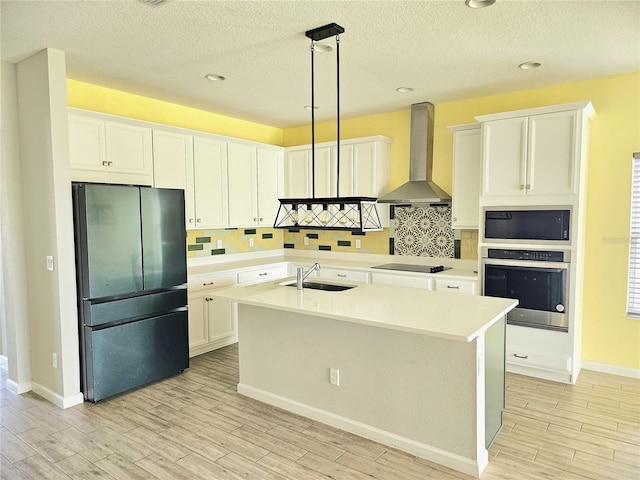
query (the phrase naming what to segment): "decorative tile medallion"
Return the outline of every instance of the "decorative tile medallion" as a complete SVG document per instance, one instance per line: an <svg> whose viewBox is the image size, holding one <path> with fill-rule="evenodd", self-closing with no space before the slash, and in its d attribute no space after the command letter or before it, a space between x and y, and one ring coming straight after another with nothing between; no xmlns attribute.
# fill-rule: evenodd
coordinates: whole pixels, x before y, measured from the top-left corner
<svg viewBox="0 0 640 480"><path fill-rule="evenodd" d="M454 258L454 232L451 226L451 206L412 206L410 207L395 207L395 227L394 254L400 255Z"/></svg>

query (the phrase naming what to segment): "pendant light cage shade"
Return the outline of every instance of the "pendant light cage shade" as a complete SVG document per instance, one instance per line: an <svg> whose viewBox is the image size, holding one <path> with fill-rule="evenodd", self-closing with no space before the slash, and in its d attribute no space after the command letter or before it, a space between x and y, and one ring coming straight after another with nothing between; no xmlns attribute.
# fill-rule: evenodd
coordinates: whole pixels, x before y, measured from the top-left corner
<svg viewBox="0 0 640 480"><path fill-rule="evenodd" d="M376 207L376 198L368 197L333 197L329 198L314 198L280 199L280 205L273 228L317 229L334 230L347 230L359 232L376 231L382 230L382 225Z"/></svg>

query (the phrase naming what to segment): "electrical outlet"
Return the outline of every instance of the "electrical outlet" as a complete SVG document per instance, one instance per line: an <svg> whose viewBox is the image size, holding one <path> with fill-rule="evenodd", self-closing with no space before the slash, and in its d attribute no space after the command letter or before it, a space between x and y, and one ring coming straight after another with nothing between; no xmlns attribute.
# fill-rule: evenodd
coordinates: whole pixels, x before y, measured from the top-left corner
<svg viewBox="0 0 640 480"><path fill-rule="evenodd" d="M46 267L48 271L54 271L54 260L53 256L46 256Z"/></svg>
<svg viewBox="0 0 640 480"><path fill-rule="evenodd" d="M249 247L253 247L254 245L254 240L253 238L249 238Z"/></svg>
<svg viewBox="0 0 640 480"><path fill-rule="evenodd" d="M360 249L361 247L361 241L360 239L356 239L355 242L355 247L356 249Z"/></svg>
<svg viewBox="0 0 640 480"><path fill-rule="evenodd" d="M219 249L223 248L223 243L222 239L218 239L216 243L216 248Z"/></svg>
<svg viewBox="0 0 640 480"><path fill-rule="evenodd" d="M304 240L304 245L307 246L309 245L309 238L306 236L305 235L303 242Z"/></svg>
<svg viewBox="0 0 640 480"><path fill-rule="evenodd" d="M334 368L330 368L330 383L335 386L339 386L340 384L340 380L339 369Z"/></svg>
<svg viewBox="0 0 640 480"><path fill-rule="evenodd" d="M54 352L52 355L52 364L53 368L58 368L58 357L57 353Z"/></svg>

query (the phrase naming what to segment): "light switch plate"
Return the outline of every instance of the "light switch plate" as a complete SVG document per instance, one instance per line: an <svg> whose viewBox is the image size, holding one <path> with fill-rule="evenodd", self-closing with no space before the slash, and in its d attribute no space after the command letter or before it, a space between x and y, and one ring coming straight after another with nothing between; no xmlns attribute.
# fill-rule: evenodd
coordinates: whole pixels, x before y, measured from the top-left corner
<svg viewBox="0 0 640 480"><path fill-rule="evenodd" d="M46 267L48 271L54 271L54 260L53 256L46 256Z"/></svg>

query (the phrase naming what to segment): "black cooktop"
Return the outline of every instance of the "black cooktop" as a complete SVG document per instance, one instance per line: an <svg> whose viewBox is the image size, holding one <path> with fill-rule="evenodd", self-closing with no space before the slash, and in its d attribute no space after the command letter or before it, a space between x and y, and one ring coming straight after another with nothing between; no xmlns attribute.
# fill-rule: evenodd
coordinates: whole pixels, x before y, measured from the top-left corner
<svg viewBox="0 0 640 480"><path fill-rule="evenodd" d="M389 263L391 264L386 264L374 266L371 268L402 271L416 272L423 273L436 273L451 269L451 267L437 266L423 265L409 264Z"/></svg>

